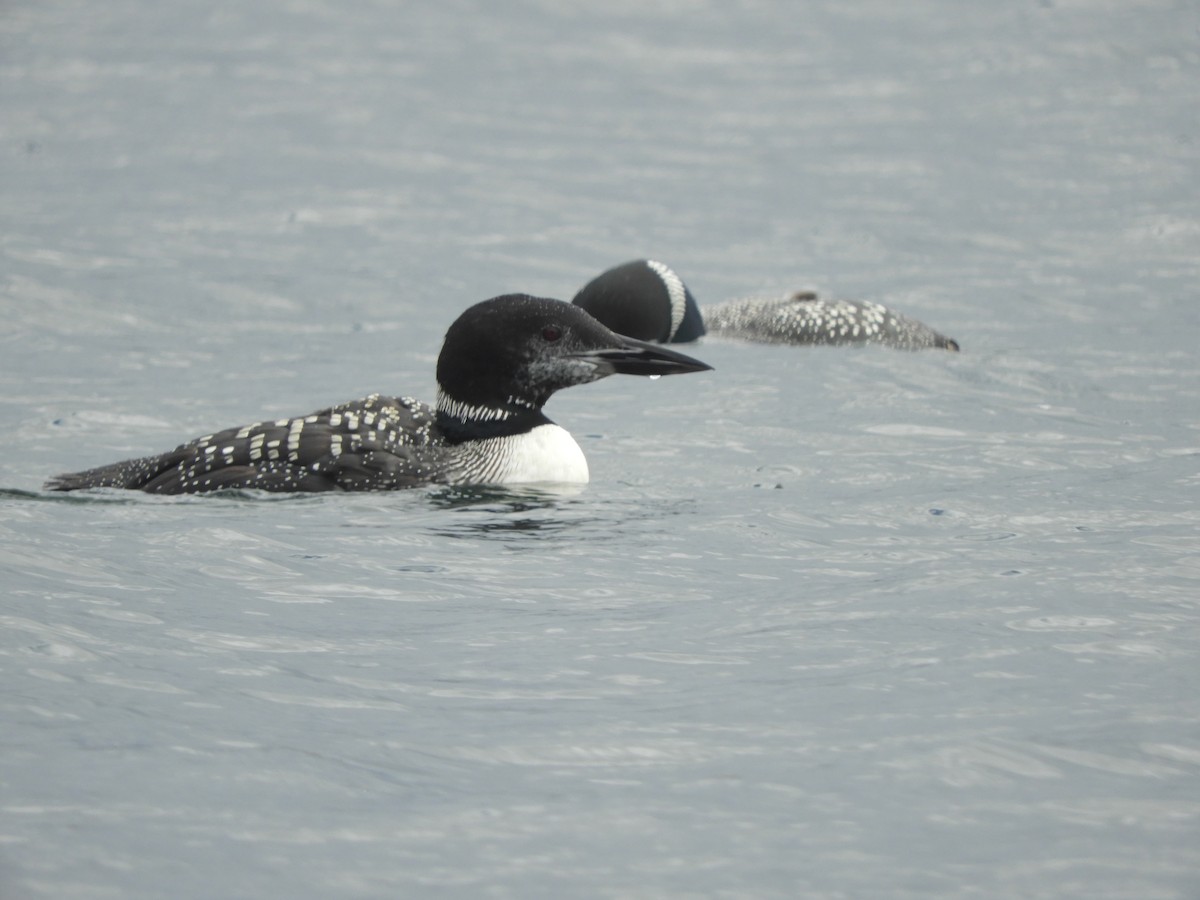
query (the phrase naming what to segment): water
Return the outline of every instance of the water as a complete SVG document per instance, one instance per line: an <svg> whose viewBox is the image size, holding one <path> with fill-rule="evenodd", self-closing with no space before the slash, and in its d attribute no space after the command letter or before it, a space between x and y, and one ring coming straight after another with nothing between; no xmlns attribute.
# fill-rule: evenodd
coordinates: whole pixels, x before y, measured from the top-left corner
<svg viewBox="0 0 1200 900"><path fill-rule="evenodd" d="M859 4L444 4L435 8L278 2L193 7L122 0L102 5L10 3L0 19L4 273L0 421L0 659L4 680L0 765L0 896L7 898L306 897L1195 897L1200 883L1200 619L1197 138L1200 13L1175 3ZM565 297L605 267L646 254L674 265L702 303L803 287L888 303L961 341L961 355L758 347L708 340L693 349L715 372L660 380L616 378L559 394L548 409L584 446L594 483L579 493L430 490L347 497L48 496L38 490L47 475L159 449L218 427L300 412L381 389L433 397L432 367L444 328L469 303L512 289Z"/></svg>

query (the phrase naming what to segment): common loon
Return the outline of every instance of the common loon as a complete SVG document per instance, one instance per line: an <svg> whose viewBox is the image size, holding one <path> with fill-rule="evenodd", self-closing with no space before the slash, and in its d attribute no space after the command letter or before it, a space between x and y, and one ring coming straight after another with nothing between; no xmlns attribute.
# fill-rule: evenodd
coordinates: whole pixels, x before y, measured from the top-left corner
<svg viewBox="0 0 1200 900"><path fill-rule="evenodd" d="M920 322L873 302L825 299L810 291L798 291L779 298L748 298L707 306L703 313L679 276L665 264L652 260L635 260L605 271L582 288L572 300L615 331L640 339L665 343L692 342L707 333L765 343L847 345L879 344L906 350L936 348L959 351L959 344Z"/></svg>
<svg viewBox="0 0 1200 900"><path fill-rule="evenodd" d="M546 417L541 409L556 390L618 374L659 376L708 370L712 367L686 355L614 333L578 307L560 301L521 295L505 295L471 306L449 327L437 363L438 394L435 408L408 397L369 396L300 417L261 422L200 437L163 454L124 461L51 479L45 489L63 491L101 487L133 489L162 494L196 493L236 487L281 492L393 490L431 483L507 484L541 482L588 482L587 460L571 435Z"/></svg>

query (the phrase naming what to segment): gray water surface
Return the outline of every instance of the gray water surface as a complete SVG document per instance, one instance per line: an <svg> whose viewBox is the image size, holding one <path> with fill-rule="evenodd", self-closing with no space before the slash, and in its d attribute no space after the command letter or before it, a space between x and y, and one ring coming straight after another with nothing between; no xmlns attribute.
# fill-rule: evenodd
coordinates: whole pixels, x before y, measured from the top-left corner
<svg viewBox="0 0 1200 900"><path fill-rule="evenodd" d="M18 1L0 11L0 388L0 897L8 898L651 897L859 897L1190 898L1200 895L1200 303L1200 11L1185 2L658 3L346 4L284 0L208 5ZM707 340L692 348L715 372L656 381L619 377L559 394L547 409L585 448L594 481L581 492L428 489L387 495L158 497L42 494L46 476L167 448L214 428L304 412L378 390L433 398L433 366L444 328L468 304L513 289L565 298L602 269L641 255L668 261L703 303L805 287L885 303L958 339L962 354L772 347Z"/></svg>

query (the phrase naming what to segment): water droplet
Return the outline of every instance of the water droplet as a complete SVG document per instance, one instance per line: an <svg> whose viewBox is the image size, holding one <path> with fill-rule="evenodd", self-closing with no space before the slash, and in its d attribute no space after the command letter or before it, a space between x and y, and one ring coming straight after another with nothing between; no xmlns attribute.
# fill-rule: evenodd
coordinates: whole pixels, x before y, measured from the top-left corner
<svg viewBox="0 0 1200 900"><path fill-rule="evenodd" d="M648 376L650 380L656 380L662 377L662 376L657 374L653 374Z"/></svg>

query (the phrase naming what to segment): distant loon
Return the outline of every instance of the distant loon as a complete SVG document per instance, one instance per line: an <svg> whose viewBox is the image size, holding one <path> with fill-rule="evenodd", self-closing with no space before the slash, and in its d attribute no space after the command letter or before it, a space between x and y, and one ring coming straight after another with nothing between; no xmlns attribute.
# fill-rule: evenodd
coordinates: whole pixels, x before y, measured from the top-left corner
<svg viewBox="0 0 1200 900"><path fill-rule="evenodd" d="M765 343L847 345L879 344L906 350L936 348L959 351L958 343L926 326L874 302L825 299L810 291L795 292L780 298L747 298L705 307L703 316L690 291L674 271L655 260L636 260L607 270L583 287L572 300L616 332L643 340L672 343L693 341L707 333Z"/></svg>
<svg viewBox="0 0 1200 900"><path fill-rule="evenodd" d="M408 397L394 398L376 394L301 417L260 422L207 435L165 453L57 476L46 483L47 490L66 491L105 486L165 494L194 493L234 488L274 491L391 490L431 483L479 483L588 482L587 460L571 435L544 416L542 407L556 390L618 374L659 376L709 370L709 366L686 355L615 334L581 309L561 301L508 294L471 306L449 327L437 364L438 397L435 408Z"/></svg>

